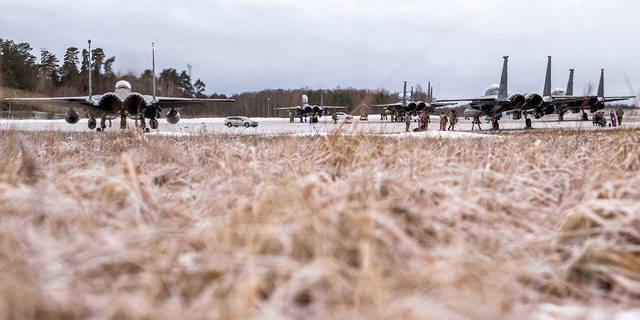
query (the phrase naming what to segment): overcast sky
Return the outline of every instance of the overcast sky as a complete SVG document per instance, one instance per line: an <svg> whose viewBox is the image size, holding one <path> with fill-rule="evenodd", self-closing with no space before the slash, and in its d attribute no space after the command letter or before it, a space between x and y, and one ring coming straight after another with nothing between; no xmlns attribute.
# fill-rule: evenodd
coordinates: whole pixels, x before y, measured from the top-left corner
<svg viewBox="0 0 640 320"><path fill-rule="evenodd" d="M86 48L88 39L92 39L92 48L102 47L108 57L116 56L115 72L140 74L143 70L151 68L151 41L156 43L156 71L171 67L181 71L192 65L192 80L201 79L206 83L206 92L230 94L267 89L326 88L382 88L395 92L401 91L403 81L425 88L430 80L437 98L465 98L480 96L490 84L499 83L502 55L509 55L509 92L542 92L547 55L553 55L552 87L566 87L569 68L575 68L575 93L580 94L591 84L596 87L601 67L606 69L605 95L636 95L640 89L640 65L638 61L640 41L640 0L481 0L291 0L183 0L179 1L145 0L74 1L64 0L1 0L0 5L0 38L30 43L39 59L39 48L46 48L61 60L67 47Z"/></svg>

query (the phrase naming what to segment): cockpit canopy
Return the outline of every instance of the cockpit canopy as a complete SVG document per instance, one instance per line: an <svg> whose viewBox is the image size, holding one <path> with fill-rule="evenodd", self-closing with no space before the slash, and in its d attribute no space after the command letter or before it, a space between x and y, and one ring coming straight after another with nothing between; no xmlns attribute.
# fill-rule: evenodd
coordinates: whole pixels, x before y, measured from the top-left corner
<svg viewBox="0 0 640 320"><path fill-rule="evenodd" d="M128 81L124 80L119 80L115 85L115 89L118 90L126 90L131 91L132 88L130 83Z"/></svg>
<svg viewBox="0 0 640 320"><path fill-rule="evenodd" d="M490 86L486 89L485 96L498 95L499 91L499 86L498 84L494 84Z"/></svg>
<svg viewBox="0 0 640 320"><path fill-rule="evenodd" d="M406 100L412 101L410 100L412 100L411 95L411 93L410 92L406 92ZM398 95L398 99L401 100L403 99L403 93L399 93Z"/></svg>
<svg viewBox="0 0 640 320"><path fill-rule="evenodd" d="M553 95L557 96L561 96L565 95L565 90L561 88L557 88L555 89L550 93Z"/></svg>

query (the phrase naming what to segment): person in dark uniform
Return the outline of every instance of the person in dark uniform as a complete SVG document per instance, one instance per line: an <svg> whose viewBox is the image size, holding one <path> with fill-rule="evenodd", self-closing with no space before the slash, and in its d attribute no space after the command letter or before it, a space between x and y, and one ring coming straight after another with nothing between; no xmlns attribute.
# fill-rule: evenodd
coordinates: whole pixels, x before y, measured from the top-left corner
<svg viewBox="0 0 640 320"><path fill-rule="evenodd" d="M450 113L449 126L449 131L453 131L458 121L457 111L454 109L452 109Z"/></svg>
<svg viewBox="0 0 640 320"><path fill-rule="evenodd" d="M619 126L622 124L622 121L624 113L623 109L619 106L618 106L615 113L617 118L617 122Z"/></svg>

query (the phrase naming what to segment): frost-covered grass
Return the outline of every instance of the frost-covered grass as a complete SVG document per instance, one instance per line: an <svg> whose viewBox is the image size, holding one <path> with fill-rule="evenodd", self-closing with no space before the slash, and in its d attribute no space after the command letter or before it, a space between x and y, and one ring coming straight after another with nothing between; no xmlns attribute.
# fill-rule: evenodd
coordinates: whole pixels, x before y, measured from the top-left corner
<svg viewBox="0 0 640 320"><path fill-rule="evenodd" d="M502 139L422 139L333 134L321 137L202 135L176 137L131 133L28 132L7 130L0 135L0 314L3 318L228 319L232 318L417 319L583 318L634 314L640 306L640 144L638 130L552 131L512 133Z"/></svg>

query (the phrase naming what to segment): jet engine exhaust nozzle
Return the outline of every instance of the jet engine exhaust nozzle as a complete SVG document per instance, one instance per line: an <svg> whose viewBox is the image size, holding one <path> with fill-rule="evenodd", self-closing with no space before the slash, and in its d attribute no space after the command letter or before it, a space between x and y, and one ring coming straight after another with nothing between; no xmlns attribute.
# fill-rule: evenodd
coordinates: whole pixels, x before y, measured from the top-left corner
<svg viewBox="0 0 640 320"><path fill-rule="evenodd" d="M521 95L523 94L513 93L508 98L509 102L510 100L511 102L515 108L520 108L526 103L525 96Z"/></svg>
<svg viewBox="0 0 640 320"><path fill-rule="evenodd" d="M543 100L542 96L536 93L530 93L525 95L525 104L527 107L527 109L535 109L539 108L542 104Z"/></svg>

